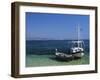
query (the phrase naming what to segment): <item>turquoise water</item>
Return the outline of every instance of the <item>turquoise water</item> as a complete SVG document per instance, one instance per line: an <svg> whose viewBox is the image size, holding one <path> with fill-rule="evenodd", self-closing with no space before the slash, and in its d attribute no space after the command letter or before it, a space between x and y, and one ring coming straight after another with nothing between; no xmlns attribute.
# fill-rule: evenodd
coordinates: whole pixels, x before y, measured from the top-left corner
<svg viewBox="0 0 100 80"><path fill-rule="evenodd" d="M69 61L59 61L55 59L55 49L57 48L59 52L63 52L67 54L68 54L70 46L70 44L69 46L70 40L56 40L38 41L34 40L36 41L27 41L26 44L26 67L32 67L47 66L54 66L69 65L78 65L85 64L89 64L89 40L85 40L84 43L85 41L85 56L80 59L73 60Z"/></svg>
<svg viewBox="0 0 100 80"><path fill-rule="evenodd" d="M55 66L68 65L76 65L85 64L89 64L89 57L87 56L82 57L81 59L73 60L66 62L68 61L58 61L52 58L55 56L51 55L40 55L42 56L34 55L27 55L26 62L26 67L35 67L39 66L37 67L42 66Z"/></svg>

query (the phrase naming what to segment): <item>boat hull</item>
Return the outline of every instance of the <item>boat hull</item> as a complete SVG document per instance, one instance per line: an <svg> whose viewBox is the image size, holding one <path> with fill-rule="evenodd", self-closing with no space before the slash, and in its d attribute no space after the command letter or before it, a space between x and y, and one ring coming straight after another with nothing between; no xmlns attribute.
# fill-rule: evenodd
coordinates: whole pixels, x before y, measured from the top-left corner
<svg viewBox="0 0 100 80"><path fill-rule="evenodd" d="M73 59L73 56L69 54L60 53L56 53L56 59L58 60L69 61Z"/></svg>
<svg viewBox="0 0 100 80"><path fill-rule="evenodd" d="M83 51L82 53L76 53L72 54L74 58L80 58L84 56L84 55Z"/></svg>

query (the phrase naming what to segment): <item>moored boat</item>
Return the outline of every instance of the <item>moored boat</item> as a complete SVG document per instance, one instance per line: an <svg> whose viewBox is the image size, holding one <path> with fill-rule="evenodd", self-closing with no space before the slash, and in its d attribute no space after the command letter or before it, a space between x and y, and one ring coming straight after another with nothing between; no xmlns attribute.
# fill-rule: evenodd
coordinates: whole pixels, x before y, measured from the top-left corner
<svg viewBox="0 0 100 80"><path fill-rule="evenodd" d="M73 41L72 44L72 49L71 47L70 52L74 57L75 58L80 58L84 56L84 47L83 49L84 45L84 42L82 41Z"/></svg>
<svg viewBox="0 0 100 80"><path fill-rule="evenodd" d="M78 31L77 29L78 35L77 40L76 41L72 41L71 44L72 45L70 49L70 54L68 53L69 54L58 52L56 48L55 56L56 54L56 58L67 60L65 59L71 59L80 58L84 56L84 41L80 40L80 27L79 26L77 27Z"/></svg>

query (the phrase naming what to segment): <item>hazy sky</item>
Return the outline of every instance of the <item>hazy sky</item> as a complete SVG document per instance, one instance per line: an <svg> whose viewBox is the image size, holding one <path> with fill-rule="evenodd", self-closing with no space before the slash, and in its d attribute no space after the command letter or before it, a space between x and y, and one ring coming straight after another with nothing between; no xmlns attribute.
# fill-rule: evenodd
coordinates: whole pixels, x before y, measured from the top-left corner
<svg viewBox="0 0 100 80"><path fill-rule="evenodd" d="M89 39L89 15L81 15L65 14L56 14L42 13L38 13L26 12L26 38L27 40L42 39L77 39L77 27L79 23L81 30L81 37L79 38L84 39Z"/></svg>

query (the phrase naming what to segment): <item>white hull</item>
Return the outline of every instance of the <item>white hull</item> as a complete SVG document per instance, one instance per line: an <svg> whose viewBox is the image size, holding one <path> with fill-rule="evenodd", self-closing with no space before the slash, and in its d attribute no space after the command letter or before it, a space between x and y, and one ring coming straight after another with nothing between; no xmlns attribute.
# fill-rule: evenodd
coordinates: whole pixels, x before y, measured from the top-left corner
<svg viewBox="0 0 100 80"><path fill-rule="evenodd" d="M74 56L63 53L57 52L56 54L55 52L56 58L63 60L66 60L74 58L72 57Z"/></svg>
<svg viewBox="0 0 100 80"><path fill-rule="evenodd" d="M67 54L58 52L54 54L56 55L56 58L62 59L66 59L64 60L69 59L80 58L84 56L84 53L81 52L81 53Z"/></svg>
<svg viewBox="0 0 100 80"><path fill-rule="evenodd" d="M84 56L84 53L76 53L71 55L73 55L73 57L77 57L80 58Z"/></svg>

